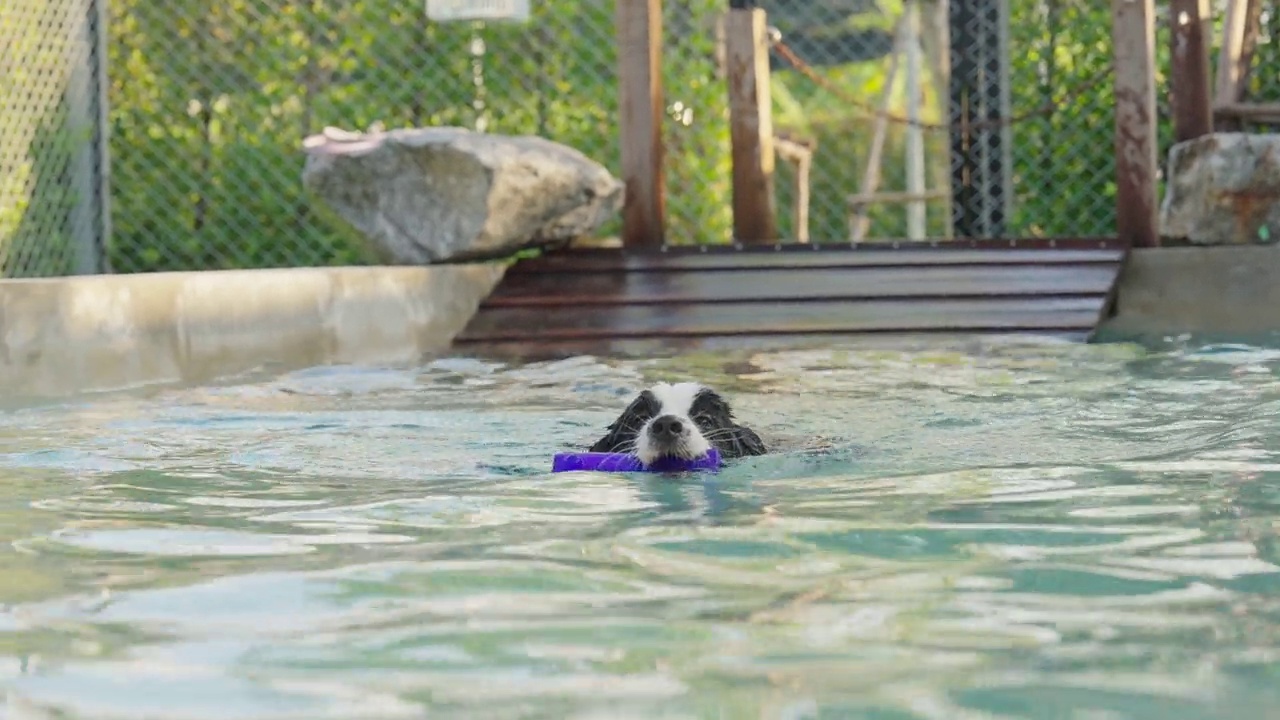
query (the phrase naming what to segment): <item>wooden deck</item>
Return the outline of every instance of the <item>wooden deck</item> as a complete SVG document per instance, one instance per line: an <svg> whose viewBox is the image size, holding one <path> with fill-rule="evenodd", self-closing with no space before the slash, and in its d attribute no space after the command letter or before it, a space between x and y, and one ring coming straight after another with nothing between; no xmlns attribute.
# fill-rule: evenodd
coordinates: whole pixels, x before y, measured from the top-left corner
<svg viewBox="0 0 1280 720"><path fill-rule="evenodd" d="M515 264L455 342L460 349L515 348L524 354L549 355L640 339L661 345L695 345L730 339L761 345L781 336L849 336L896 333L1044 333L1087 339L1109 308L1126 251L1115 239L1077 239L1023 241L950 241L927 244L795 245L762 248L702 247L647 251L575 250L552 253Z"/></svg>

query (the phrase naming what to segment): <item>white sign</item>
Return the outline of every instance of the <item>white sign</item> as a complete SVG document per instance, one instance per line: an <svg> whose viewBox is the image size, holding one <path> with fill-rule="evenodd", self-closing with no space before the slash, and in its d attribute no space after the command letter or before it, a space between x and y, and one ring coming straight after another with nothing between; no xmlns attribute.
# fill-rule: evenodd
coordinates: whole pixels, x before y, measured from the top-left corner
<svg viewBox="0 0 1280 720"><path fill-rule="evenodd" d="M429 19L438 22L445 22L467 20L511 20L521 22L528 22L530 15L530 0L426 0L426 12Z"/></svg>

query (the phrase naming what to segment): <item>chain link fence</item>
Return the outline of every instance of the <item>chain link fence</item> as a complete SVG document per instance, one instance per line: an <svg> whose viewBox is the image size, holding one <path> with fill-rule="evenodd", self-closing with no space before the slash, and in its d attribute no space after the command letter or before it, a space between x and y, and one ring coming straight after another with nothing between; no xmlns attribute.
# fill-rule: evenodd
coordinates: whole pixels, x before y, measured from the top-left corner
<svg viewBox="0 0 1280 720"><path fill-rule="evenodd" d="M778 127L812 138L820 148L813 167L812 234L816 239L1079 236L1115 233L1110 5L1086 0L825 0L821 2L764 1L783 38L774 48L778 61L773 85Z"/></svg>
<svg viewBox="0 0 1280 720"><path fill-rule="evenodd" d="M103 131L102 7L92 0L6 0L0 15L0 277L52 276L100 271L106 228Z"/></svg>
<svg viewBox="0 0 1280 720"><path fill-rule="evenodd" d="M301 140L320 129L454 125L496 133L532 133L573 146L620 173L614 0L533 0L529 22L432 22L420 0L42 0L8 0L0 31L0 270L9 275L58 274L106 267L118 272L363 263L350 230L322 211L303 189ZM1073 236L1114 234L1113 116L1109 3L1076 0L758 0L777 32L771 54L774 125L780 137L813 150L808 163L778 162L779 229L788 240L803 235L797 201L807 183L807 234L815 243L876 238ZM727 8L725 0L664 0L664 70L669 243L724 243L731 237L731 176L727 96L718 22ZM110 245L101 248L105 199L93 197L104 176L94 132L97 1L109 12ZM1276 67L1275 12L1268 12L1256 56L1259 66ZM1250 100L1276 96L1275 73L1253 72ZM1161 14L1157 45L1160 68L1168 68L1168 26ZM1162 118L1168 118L1164 70L1158 84ZM1172 133L1162 120L1162 157ZM617 219L600 232L617 233Z"/></svg>
<svg viewBox="0 0 1280 720"><path fill-rule="evenodd" d="M617 64L613 0L538 0L527 23L429 21L420 0L235 0L210 6L202 1L113 0L112 89L115 215L111 262L118 271L307 265L363 262L347 229L320 212L301 184L301 139L330 125L350 130L452 124L492 133L535 134L573 146L619 173ZM669 104L666 128L672 236L691 242L727 236L729 151L722 84L716 77L712 21L721 3L710 0L670 0L664 4L668 42L664 68Z"/></svg>
<svg viewBox="0 0 1280 720"><path fill-rule="evenodd" d="M1245 84L1242 101L1257 103L1280 103L1280 72L1273 70L1280 67L1280 6L1272 0L1252 0L1248 7L1250 14L1255 14L1259 31L1256 37L1246 41L1245 51L1251 55L1253 70L1249 75ZM1239 129L1254 132L1280 132L1280 123L1246 121L1239 124Z"/></svg>

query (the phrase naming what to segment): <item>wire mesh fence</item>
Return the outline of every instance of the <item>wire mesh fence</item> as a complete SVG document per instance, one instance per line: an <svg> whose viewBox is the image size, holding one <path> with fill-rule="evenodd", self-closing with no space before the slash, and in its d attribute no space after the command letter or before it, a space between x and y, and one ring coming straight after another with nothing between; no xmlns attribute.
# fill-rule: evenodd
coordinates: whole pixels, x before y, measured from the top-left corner
<svg viewBox="0 0 1280 720"><path fill-rule="evenodd" d="M110 241L101 264L120 272L363 263L351 230L318 207L301 186L302 138L323 129L455 125L495 133L536 134L574 147L620 173L615 0L533 0L529 22L433 22L419 0L231 0L213 5L195 0L99 0L109 9ZM774 125L779 136L815 149L810 165L779 161L776 188L783 239L796 239L804 215L813 242L944 236L1009 237L1113 234L1115 221L1110 17L1108 3L1075 0L758 0L776 31L771 54ZM92 66L93 44L72 41L93 34L94 0L10 0L3 15L0 84L0 268L7 274L59 274L86 266L105 225L84 226L98 208L80 198L105 185L80 117L92 117L93 89L82 68ZM726 242L731 238L731 174L727 92L719 22L728 5L724 0L664 0L663 61L668 241L676 244ZM1168 35L1162 15L1158 41L1160 117L1167 118ZM1256 52L1257 66L1275 67L1275 13L1268 13ZM1275 73L1253 72L1249 99L1275 97ZM1169 148L1169 122L1162 121L1161 155ZM801 214L797 205L805 175L809 191ZM615 219L600 234L620 230Z"/></svg>
<svg viewBox="0 0 1280 720"><path fill-rule="evenodd" d="M1108 4L1067 0L974 0L948 3L937 0L851 0L808 3L777 1L764 3L782 34L773 86L779 127L810 136L823 148L814 162L812 224L814 238L873 240L877 238L1002 237L1105 235L1114 233L1113 134L1110 17Z"/></svg>
<svg viewBox="0 0 1280 720"><path fill-rule="evenodd" d="M431 22L421 3L398 0L235 0L212 7L193 1L113 0L112 95L116 194L112 262L121 271L353 263L364 261L346 229L319 210L301 187L301 139L330 125L350 130L433 125L461 126L492 133L535 134L573 146L618 173L617 72L613 0L546 0L534 3L529 22ZM723 235L727 227L728 129L714 59L713 0L673 0L664 4L668 43L664 66L669 105L666 128L672 236L691 240Z"/></svg>
<svg viewBox="0 0 1280 720"><path fill-rule="evenodd" d="M46 276L96 272L101 269L102 244L105 236L103 126L100 6L92 0L7 0L0 16L0 276Z"/></svg>
<svg viewBox="0 0 1280 720"><path fill-rule="evenodd" d="M1251 21L1256 22L1257 35L1247 34L1244 51L1250 58L1254 71L1247 76L1242 101L1261 103L1275 103L1280 101L1280 73L1273 69L1280 67L1280 6L1270 0L1252 0L1247 5ZM1280 127L1280 123L1268 121L1245 121L1237 125L1237 129L1260 132L1276 132Z"/></svg>

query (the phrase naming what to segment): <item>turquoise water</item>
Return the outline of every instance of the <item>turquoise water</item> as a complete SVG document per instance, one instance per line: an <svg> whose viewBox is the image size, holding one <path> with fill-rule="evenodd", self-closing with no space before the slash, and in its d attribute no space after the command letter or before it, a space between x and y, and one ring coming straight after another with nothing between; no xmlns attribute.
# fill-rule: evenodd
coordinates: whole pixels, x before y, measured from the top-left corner
<svg viewBox="0 0 1280 720"><path fill-rule="evenodd" d="M1009 340L891 350L844 348L638 362L573 361L512 367L454 357L412 369L327 368L201 387L106 395L66 404L10 408L0 415L0 676L7 694L0 718L256 719L395 718L857 718L871 720L1006 718L1280 718L1280 350L1223 345L1160 350ZM677 377L711 381L735 398L738 413L780 451L736 464L719 475L673 481L647 476L547 475L552 452L591 440L642 384Z"/></svg>

